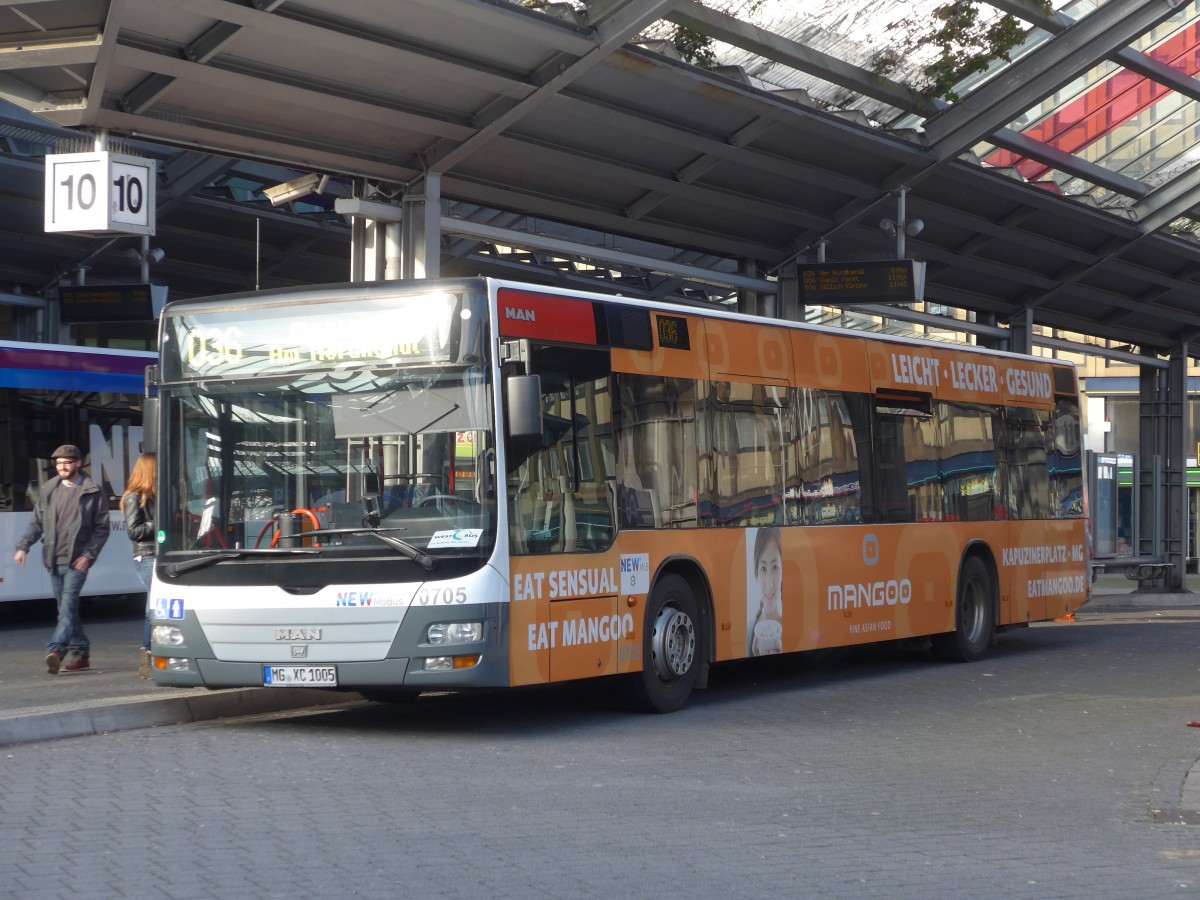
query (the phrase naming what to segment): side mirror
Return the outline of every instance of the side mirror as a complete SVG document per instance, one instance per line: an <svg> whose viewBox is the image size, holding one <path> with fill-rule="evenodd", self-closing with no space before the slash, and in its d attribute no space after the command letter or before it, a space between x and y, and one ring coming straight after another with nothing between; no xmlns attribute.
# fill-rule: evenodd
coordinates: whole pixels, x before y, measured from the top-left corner
<svg viewBox="0 0 1200 900"><path fill-rule="evenodd" d="M536 375L510 375L505 382L508 433L509 437L526 437L541 436L542 430L540 377Z"/></svg>
<svg viewBox="0 0 1200 900"><path fill-rule="evenodd" d="M362 492L364 496L372 496L378 498L381 493L379 474L371 469L363 473Z"/></svg>
<svg viewBox="0 0 1200 900"><path fill-rule="evenodd" d="M150 454L157 454L158 408L158 399L148 397L143 399L143 434L140 452Z"/></svg>

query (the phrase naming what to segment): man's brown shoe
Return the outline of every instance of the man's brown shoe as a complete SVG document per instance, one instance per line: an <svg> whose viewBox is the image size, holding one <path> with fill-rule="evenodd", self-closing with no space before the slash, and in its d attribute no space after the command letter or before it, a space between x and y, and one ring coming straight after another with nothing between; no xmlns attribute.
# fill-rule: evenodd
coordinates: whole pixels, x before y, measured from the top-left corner
<svg viewBox="0 0 1200 900"><path fill-rule="evenodd" d="M56 651L52 650L47 653L45 660L48 673L53 675L58 674L62 661L62 655Z"/></svg>
<svg viewBox="0 0 1200 900"><path fill-rule="evenodd" d="M84 671L90 668L88 656L74 651L69 657L63 666L62 671L70 673Z"/></svg>

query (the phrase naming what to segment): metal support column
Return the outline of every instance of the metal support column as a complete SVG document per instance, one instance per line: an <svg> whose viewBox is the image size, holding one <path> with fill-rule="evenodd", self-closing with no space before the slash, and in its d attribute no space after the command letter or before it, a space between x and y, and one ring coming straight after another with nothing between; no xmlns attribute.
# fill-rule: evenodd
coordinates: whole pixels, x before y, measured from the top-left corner
<svg viewBox="0 0 1200 900"><path fill-rule="evenodd" d="M739 312L752 315L769 316L775 316L773 301L770 309L765 308L763 295L748 288L740 288L737 293L737 308ZM738 264L738 274L746 278L757 278L759 274L758 266L754 260L746 259L739 259Z"/></svg>
<svg viewBox="0 0 1200 900"><path fill-rule="evenodd" d="M1162 436L1160 426L1160 398L1165 389L1165 374L1163 370L1143 365L1139 370L1139 437L1137 483L1137 493L1141 506L1139 513L1141 527L1136 535L1135 555L1139 557L1158 557L1162 555L1161 512L1162 487L1159 469L1161 464Z"/></svg>
<svg viewBox="0 0 1200 900"><path fill-rule="evenodd" d="M401 270L403 279L439 278L440 272L442 204L440 193L441 175L427 174L420 179L409 184L403 195L403 216L400 225Z"/></svg>
<svg viewBox="0 0 1200 900"><path fill-rule="evenodd" d="M1164 425L1166 432L1166 457L1163 469L1165 494L1164 551L1166 560L1171 566L1166 586L1169 591L1183 591L1186 587L1187 539L1188 529L1187 462L1188 453L1187 437L1190 432L1187 385L1188 343L1183 343L1172 352L1167 371L1169 393Z"/></svg>
<svg viewBox="0 0 1200 900"><path fill-rule="evenodd" d="M1166 571L1139 581L1139 591L1184 591L1187 547L1187 469L1187 343L1172 352L1167 368L1141 366L1139 377L1139 447L1137 481L1140 504L1136 556L1159 559L1170 565Z"/></svg>
<svg viewBox="0 0 1200 900"><path fill-rule="evenodd" d="M1009 348L1012 352L1029 355L1033 354L1033 309L1026 308L1011 319L1009 324L1011 332Z"/></svg>
<svg viewBox="0 0 1200 900"><path fill-rule="evenodd" d="M776 301L779 317L788 321L804 321L804 312L799 299L799 285L797 264L793 261L784 266L779 272L777 280L778 288L776 296Z"/></svg>
<svg viewBox="0 0 1200 900"><path fill-rule="evenodd" d="M354 215L351 226L351 242L350 281L357 282L382 280L384 273L384 223ZM354 193L356 197L362 196L366 189L366 183L361 180L355 184Z"/></svg>
<svg viewBox="0 0 1200 900"><path fill-rule="evenodd" d="M1008 342L1006 338L992 336L981 333L977 338L977 345L983 348L998 350L1008 349ZM977 312L975 318L975 323L990 327L998 327L998 322L996 314L992 312Z"/></svg>

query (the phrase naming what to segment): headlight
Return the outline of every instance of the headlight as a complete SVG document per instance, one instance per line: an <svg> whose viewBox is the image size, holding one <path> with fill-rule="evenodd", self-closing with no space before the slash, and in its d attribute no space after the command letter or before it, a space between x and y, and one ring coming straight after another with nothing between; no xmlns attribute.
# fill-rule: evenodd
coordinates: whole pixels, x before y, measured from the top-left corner
<svg viewBox="0 0 1200 900"><path fill-rule="evenodd" d="M427 629L426 642L430 644L457 644L477 642L482 639L483 622L441 622L431 624Z"/></svg>
<svg viewBox="0 0 1200 900"><path fill-rule="evenodd" d="M178 626L164 625L155 625L153 629L152 637L155 644L167 646L179 646L184 644L184 636L182 631Z"/></svg>
<svg viewBox="0 0 1200 900"><path fill-rule="evenodd" d="M428 657L423 660L422 668L426 671L439 671L456 670L474 667L479 663L481 656L477 655L455 656Z"/></svg>

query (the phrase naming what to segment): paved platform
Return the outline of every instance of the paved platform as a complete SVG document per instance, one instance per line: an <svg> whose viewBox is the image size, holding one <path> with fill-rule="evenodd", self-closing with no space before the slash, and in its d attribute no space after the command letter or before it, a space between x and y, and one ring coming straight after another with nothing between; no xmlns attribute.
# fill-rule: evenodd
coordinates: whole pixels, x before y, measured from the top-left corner
<svg viewBox="0 0 1200 900"><path fill-rule="evenodd" d="M45 645L54 627L54 602L0 604L0 746L102 733L109 731L209 720L360 699L357 694L299 688L259 688L215 690L159 687L138 676L141 630L138 598L95 598L86 602L83 614L84 627L91 643L90 670L79 673L49 675L45 665Z"/></svg>
<svg viewBox="0 0 1200 900"><path fill-rule="evenodd" d="M358 701L358 694L296 688L254 688L218 690L163 688L140 678L138 671L141 624L137 598L96 598L84 608L84 625L92 644L91 669L84 673L49 675L44 664L45 642L54 628L53 604L0 604L0 745L59 739L118 730L212 720L317 705ZM1081 620L1112 613L1200 608L1200 593L1141 594L1118 582L1095 589L1092 599L1078 612Z"/></svg>

